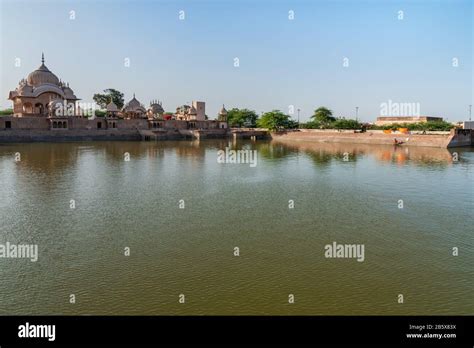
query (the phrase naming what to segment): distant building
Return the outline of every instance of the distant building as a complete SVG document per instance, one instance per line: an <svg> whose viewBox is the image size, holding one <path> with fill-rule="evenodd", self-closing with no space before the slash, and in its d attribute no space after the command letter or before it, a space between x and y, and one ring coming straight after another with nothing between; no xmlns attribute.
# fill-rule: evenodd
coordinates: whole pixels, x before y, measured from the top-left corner
<svg viewBox="0 0 474 348"><path fill-rule="evenodd" d="M112 100L107 104L106 109L106 116L109 118L117 118L119 113L119 111L117 106Z"/></svg>
<svg viewBox="0 0 474 348"><path fill-rule="evenodd" d="M186 105L179 106L176 110L175 116L176 120L195 121L202 121L206 120L205 109L205 102L197 101L192 101L192 106Z"/></svg>
<svg viewBox="0 0 474 348"><path fill-rule="evenodd" d="M462 124L462 128L465 129L469 129L474 130L474 121L463 121Z"/></svg>
<svg viewBox="0 0 474 348"><path fill-rule="evenodd" d="M163 118L164 110L162 106L162 102L160 101L155 101L157 100L150 102L150 106L148 110L147 109L147 114L149 119L157 119L162 120Z"/></svg>
<svg viewBox="0 0 474 348"><path fill-rule="evenodd" d="M227 110L225 108L224 103L220 111L218 116L218 120L222 122L226 122L227 120Z"/></svg>
<svg viewBox="0 0 474 348"><path fill-rule="evenodd" d="M41 136L37 131L51 130L56 133L59 131L66 137L101 136L107 138L107 131L113 136L130 139L137 137L137 131L140 136L142 131L149 130L157 137L166 138L217 136L223 136L227 135L226 109L222 108L217 120L207 120L205 112L205 102L199 101L193 101L191 106L185 105L177 108L175 114L165 113L161 101L153 100L147 109L134 95L120 110L111 98L105 108L105 117L95 117L95 103L81 103L67 83L63 82L45 66L43 54L40 67L29 74L26 79L20 80L18 87L9 93L8 99L13 102L13 116L0 117L0 130L25 130L28 134ZM201 133L193 133L195 129ZM151 138L150 133L146 137Z"/></svg>
<svg viewBox="0 0 474 348"><path fill-rule="evenodd" d="M147 114L146 116L147 111L143 105L136 99L135 94L134 94L132 99L124 106L122 110L122 114L123 118L128 119L147 118Z"/></svg>
<svg viewBox="0 0 474 348"><path fill-rule="evenodd" d="M116 104L111 100L109 104L107 104L106 109L106 116L110 118L138 119L157 119L162 120L164 111L161 102L155 101L150 102L149 108L147 109L137 100L134 94L132 99L127 103L123 106L122 110L119 110Z"/></svg>
<svg viewBox="0 0 474 348"><path fill-rule="evenodd" d="M375 123L377 126L381 126L388 125L396 123L400 124L407 123L423 123L431 121L439 121L437 122L443 121L443 117L421 116L414 117L406 116L392 116L384 117L386 116L382 117L377 117L377 119Z"/></svg>

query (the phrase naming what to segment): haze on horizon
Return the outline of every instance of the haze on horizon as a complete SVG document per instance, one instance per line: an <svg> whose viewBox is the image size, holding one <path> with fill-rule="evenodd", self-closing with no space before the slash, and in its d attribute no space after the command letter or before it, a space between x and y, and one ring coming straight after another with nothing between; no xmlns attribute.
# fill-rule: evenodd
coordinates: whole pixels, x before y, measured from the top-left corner
<svg viewBox="0 0 474 348"><path fill-rule="evenodd" d="M333 109L335 116L354 117L356 105L362 121L373 121L380 113L380 104L389 102L420 103L421 115L440 116L450 121L459 121L468 119L468 105L473 103L473 4L470 0L384 1L252 1L248 0L156 1L31 1L0 0L0 64L1 68L0 109L11 107L7 92L16 88L18 82L41 64L41 52L45 54L46 66L62 80L69 82L76 95L85 102L92 102L92 95L113 87L124 93L126 102L134 95L146 106L153 99L162 100L165 111L174 111L177 106L196 100L206 101L206 114L213 119L223 103L228 110L234 107L253 109L259 113L277 108L288 113L290 106L301 109L301 121L307 120L315 108L323 105ZM21 58L21 66L15 67L15 58ZM129 68L123 63L129 58ZM240 65L235 68L236 57Z"/></svg>

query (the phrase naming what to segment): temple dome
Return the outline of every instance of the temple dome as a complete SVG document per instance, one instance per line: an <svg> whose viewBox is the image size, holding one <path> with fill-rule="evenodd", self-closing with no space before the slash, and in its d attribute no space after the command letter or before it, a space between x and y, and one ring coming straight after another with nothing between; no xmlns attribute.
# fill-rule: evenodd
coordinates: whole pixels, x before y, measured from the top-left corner
<svg viewBox="0 0 474 348"><path fill-rule="evenodd" d="M68 84L67 86L63 87L63 90L66 98L69 99L77 99L77 98L74 93L72 89L71 89Z"/></svg>
<svg viewBox="0 0 474 348"><path fill-rule="evenodd" d="M133 95L133 98L125 105L124 110L129 111L133 111L139 108L143 108L141 107L141 103L135 98L135 95Z"/></svg>
<svg viewBox="0 0 474 348"><path fill-rule="evenodd" d="M44 55L42 58L42 63L40 67L34 71L29 74L27 78L27 83L30 85L35 87L46 83L55 85L59 86L60 82L57 76L50 71L44 64Z"/></svg>
<svg viewBox="0 0 474 348"><path fill-rule="evenodd" d="M111 102L107 104L106 109L109 112L117 112L118 110L117 106L112 100Z"/></svg>
<svg viewBox="0 0 474 348"><path fill-rule="evenodd" d="M221 109L219 114L222 115L227 115L227 109L226 111L224 104Z"/></svg>
<svg viewBox="0 0 474 348"><path fill-rule="evenodd" d="M149 111L150 111L154 114L160 114L164 113L164 110L161 104L155 102L150 105Z"/></svg>
<svg viewBox="0 0 474 348"><path fill-rule="evenodd" d="M131 99L127 105L128 106L132 108L135 108L140 106L141 105L139 101L134 97L132 100Z"/></svg>
<svg viewBox="0 0 474 348"><path fill-rule="evenodd" d="M135 97L135 94L132 99L124 106L123 110L124 112L141 113L146 113L146 110L142 105Z"/></svg>
<svg viewBox="0 0 474 348"><path fill-rule="evenodd" d="M20 95L25 96L32 96L33 94L33 87L30 85L26 83L22 84L21 84L17 90Z"/></svg>

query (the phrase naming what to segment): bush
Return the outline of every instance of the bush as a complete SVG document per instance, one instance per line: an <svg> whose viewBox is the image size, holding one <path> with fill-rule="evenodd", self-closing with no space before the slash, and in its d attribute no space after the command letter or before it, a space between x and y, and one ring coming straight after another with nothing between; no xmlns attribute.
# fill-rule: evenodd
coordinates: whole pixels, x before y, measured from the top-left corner
<svg viewBox="0 0 474 348"><path fill-rule="evenodd" d="M330 126L331 126L335 129L360 129L362 128L362 124L358 122L359 121L353 119L349 119L339 118L340 119L336 119L336 121L332 122Z"/></svg>
<svg viewBox="0 0 474 348"><path fill-rule="evenodd" d="M305 129L360 129L364 128L363 124L353 119L338 118L334 121L324 124L314 120L311 120L306 123L300 124L300 128Z"/></svg>
<svg viewBox="0 0 474 348"><path fill-rule="evenodd" d="M321 127L320 123L319 123L316 121L310 121L306 123L301 123L299 128L306 129L320 129Z"/></svg>
<svg viewBox="0 0 474 348"><path fill-rule="evenodd" d="M0 116L8 116L13 115L13 109L9 108L9 109L0 110Z"/></svg>
<svg viewBox="0 0 474 348"><path fill-rule="evenodd" d="M401 123L403 124L396 123L388 125L381 126L373 126L372 129L394 130L398 130L398 128L406 128L411 131L449 131L456 126L448 122L444 121L428 121L430 122L408 123Z"/></svg>

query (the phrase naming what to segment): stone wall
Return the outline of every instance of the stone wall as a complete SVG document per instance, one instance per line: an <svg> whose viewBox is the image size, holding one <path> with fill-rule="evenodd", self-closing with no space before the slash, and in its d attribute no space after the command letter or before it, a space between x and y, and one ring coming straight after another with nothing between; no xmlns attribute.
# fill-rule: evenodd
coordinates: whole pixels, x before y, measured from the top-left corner
<svg viewBox="0 0 474 348"><path fill-rule="evenodd" d="M6 128L6 122L10 122L11 129L18 129L43 130L50 129L51 122L55 120L67 120L68 125L68 129L72 130L77 129L87 130L102 129L109 128L114 122L117 129L150 129L154 128L173 129L218 129L227 128L226 122L220 122L215 120L199 121L160 120L136 119L113 119L97 118L93 119L80 117L70 117L50 119L46 117L19 117L7 116L5 117L0 117L0 130Z"/></svg>
<svg viewBox="0 0 474 348"><path fill-rule="evenodd" d="M36 129L41 130L49 130L49 120L45 117L0 117L0 130L5 130L7 122L10 122L12 129L19 129L32 130Z"/></svg>
<svg viewBox="0 0 474 348"><path fill-rule="evenodd" d="M443 132L443 134L388 134L371 132L359 133L354 133L354 131L346 131L340 132L336 130L294 130L296 131L278 132L272 133L272 138L276 139L296 141L307 141L329 143L344 143L367 144L394 145L394 139L400 142L403 142L403 146L417 146L436 147L443 148L459 146L467 146L472 145L473 134L460 135L453 132Z"/></svg>
<svg viewBox="0 0 474 348"><path fill-rule="evenodd" d="M451 133L452 134L452 138L448 146L449 147L471 146L474 146L474 130L466 129L453 129Z"/></svg>
<svg viewBox="0 0 474 348"><path fill-rule="evenodd" d="M113 129L95 130L95 131L75 129L71 130L66 129L53 131L47 130L35 130L34 132L23 130L4 130L0 129L0 143L5 142L38 142L73 141L111 140L141 140L140 134L135 130L125 130Z"/></svg>
<svg viewBox="0 0 474 348"><path fill-rule="evenodd" d="M221 138L227 136L227 127L219 128L224 122L212 121L188 121L166 120L128 119L111 119L99 118L91 119L79 117L56 118L50 119L45 117L0 117L0 142L45 141L66 141L89 140L120 140L163 139L209 138ZM52 128L51 124L58 121L67 121L67 128Z"/></svg>

